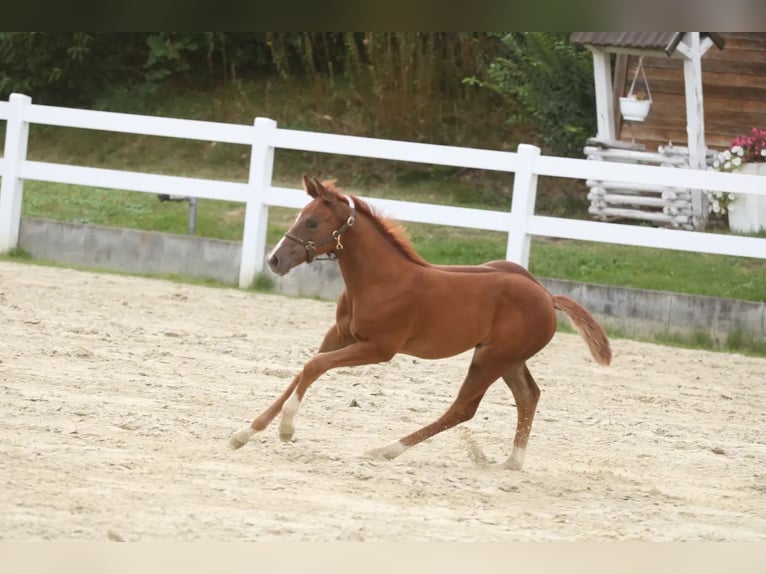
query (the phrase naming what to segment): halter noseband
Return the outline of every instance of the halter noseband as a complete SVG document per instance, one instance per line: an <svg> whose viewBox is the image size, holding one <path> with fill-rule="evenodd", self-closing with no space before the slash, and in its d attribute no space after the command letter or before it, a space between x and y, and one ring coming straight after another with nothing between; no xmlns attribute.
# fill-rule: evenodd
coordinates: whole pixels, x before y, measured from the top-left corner
<svg viewBox="0 0 766 574"><path fill-rule="evenodd" d="M320 241L306 240L300 238L295 235L288 232L284 234L284 237L295 241L301 244L306 251L306 263L312 262L315 258L316 249L334 241L336 242L335 248L328 253L328 257L321 259L335 260L337 257L334 252L343 250L343 246L341 242L341 236L353 226L355 221L355 204L351 197L343 195L351 208L351 212L345 223L341 227L334 231L328 236Z"/></svg>

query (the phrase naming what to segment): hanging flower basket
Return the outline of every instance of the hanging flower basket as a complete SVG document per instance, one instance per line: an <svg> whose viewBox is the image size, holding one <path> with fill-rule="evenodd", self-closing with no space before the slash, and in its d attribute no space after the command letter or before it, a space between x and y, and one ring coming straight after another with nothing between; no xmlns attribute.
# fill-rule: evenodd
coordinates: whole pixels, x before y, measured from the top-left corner
<svg viewBox="0 0 766 574"><path fill-rule="evenodd" d="M621 113L624 119L628 121L635 121L642 122L647 116L651 106L652 101L644 99L644 100L639 99L635 96L619 97L620 109Z"/></svg>
<svg viewBox="0 0 766 574"><path fill-rule="evenodd" d="M651 106L652 102L651 94L643 66L643 56L641 56L635 71L634 77L627 96L619 98L620 110L624 120L642 122L647 116ZM647 92L638 94L633 92L640 71Z"/></svg>

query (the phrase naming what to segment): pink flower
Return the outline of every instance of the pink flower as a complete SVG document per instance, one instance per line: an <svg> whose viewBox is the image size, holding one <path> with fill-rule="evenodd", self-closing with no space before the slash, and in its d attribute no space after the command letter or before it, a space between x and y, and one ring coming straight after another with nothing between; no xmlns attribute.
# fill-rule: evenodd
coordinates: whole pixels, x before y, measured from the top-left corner
<svg viewBox="0 0 766 574"><path fill-rule="evenodd" d="M761 130L757 128L752 128L749 134L737 136L730 144L730 149L738 146L742 148L743 152L743 162L762 162L766 161L766 130Z"/></svg>

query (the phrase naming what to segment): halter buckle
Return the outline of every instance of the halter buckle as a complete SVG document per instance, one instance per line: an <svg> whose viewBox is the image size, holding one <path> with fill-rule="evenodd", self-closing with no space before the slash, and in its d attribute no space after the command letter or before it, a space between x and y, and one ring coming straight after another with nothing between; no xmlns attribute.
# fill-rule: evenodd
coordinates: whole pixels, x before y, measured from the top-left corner
<svg viewBox="0 0 766 574"><path fill-rule="evenodd" d="M307 263L311 263L315 256L316 250L316 243L312 240L304 240L303 244L307 254Z"/></svg>
<svg viewBox="0 0 766 574"><path fill-rule="evenodd" d="M334 230L332 234L333 239L336 241L336 245L335 249L338 250L343 250L343 246L341 242L341 232L340 234L338 230Z"/></svg>

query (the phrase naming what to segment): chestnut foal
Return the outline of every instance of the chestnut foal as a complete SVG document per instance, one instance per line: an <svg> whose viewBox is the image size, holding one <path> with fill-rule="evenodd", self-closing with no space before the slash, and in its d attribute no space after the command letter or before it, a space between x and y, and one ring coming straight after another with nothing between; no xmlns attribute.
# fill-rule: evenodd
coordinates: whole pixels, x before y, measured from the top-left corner
<svg viewBox="0 0 766 574"><path fill-rule="evenodd" d="M282 276L294 267L324 254L338 261L346 286L338 302L335 323L327 332L317 354L311 358L275 402L246 427L232 434L230 447L241 448L255 433L264 430L281 411L280 438L290 441L294 432L294 420L308 387L330 369L386 362L399 352L427 359L440 359L474 349L468 372L455 400L438 419L386 446L370 451L369 455L390 460L423 440L472 418L489 386L501 377L510 388L517 406L517 424L512 452L504 465L512 469L521 469L540 392L525 363L548 344L556 331L556 308L565 312L587 344L596 363L609 365L612 352L603 329L586 309L567 297L552 295L524 268L508 261L496 261L477 266L431 266L415 252L400 227L374 213L370 206L356 197L342 194L331 183L303 178L304 187L312 199L268 257L269 267Z"/></svg>

